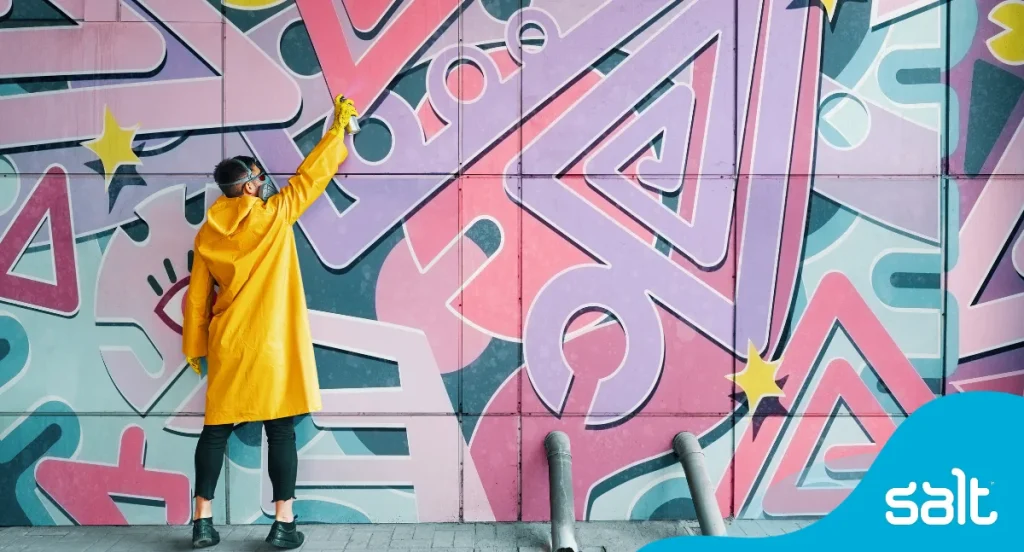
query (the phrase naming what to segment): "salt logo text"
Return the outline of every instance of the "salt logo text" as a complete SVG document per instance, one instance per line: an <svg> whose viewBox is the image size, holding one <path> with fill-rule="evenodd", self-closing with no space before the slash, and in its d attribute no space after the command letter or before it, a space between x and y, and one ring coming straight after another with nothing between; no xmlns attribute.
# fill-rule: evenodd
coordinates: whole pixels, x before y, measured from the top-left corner
<svg viewBox="0 0 1024 552"><path fill-rule="evenodd" d="M907 526L916 524L919 520L927 525L944 526L952 524L955 517L957 525L965 525L969 522L975 525L986 526L995 524L999 513L993 510L985 515L980 514L980 498L990 495L990 489L980 486L977 478L970 478L969 489L965 472L958 468L954 468L950 471L956 479L955 489L935 486L928 482L921 483L921 488L926 495L933 498L920 505L912 498L918 487L917 482L910 482L908 486L893 488L886 492L885 500L889 507L885 515L887 521L893 525Z"/></svg>

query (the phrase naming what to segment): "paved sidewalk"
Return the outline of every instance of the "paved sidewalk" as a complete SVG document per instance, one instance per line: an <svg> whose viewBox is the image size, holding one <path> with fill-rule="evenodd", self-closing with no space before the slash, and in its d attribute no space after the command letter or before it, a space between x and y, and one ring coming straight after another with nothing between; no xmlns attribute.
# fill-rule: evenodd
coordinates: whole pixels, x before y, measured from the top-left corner
<svg viewBox="0 0 1024 552"><path fill-rule="evenodd" d="M392 552L413 550L511 552L525 551L536 552L549 550L550 525L541 523L504 524L330 525L307 525L303 527L307 540L301 551L363 551ZM137 526L133 527L52 527L0 529L0 551L53 552L166 552L191 550L191 527ZM577 535L584 552L634 552L650 542L681 535L700 534L695 522L589 522L577 524ZM276 550L263 542L269 525L220 527L222 542L210 552L249 552ZM789 533L807 525L810 521L787 521L741 520L728 523L729 535L753 537Z"/></svg>

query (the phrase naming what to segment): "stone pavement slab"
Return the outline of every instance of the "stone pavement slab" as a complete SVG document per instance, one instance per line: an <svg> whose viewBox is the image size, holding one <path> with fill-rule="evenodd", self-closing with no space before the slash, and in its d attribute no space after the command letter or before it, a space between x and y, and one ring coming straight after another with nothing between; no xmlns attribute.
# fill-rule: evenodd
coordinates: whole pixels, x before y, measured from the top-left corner
<svg viewBox="0 0 1024 552"><path fill-rule="evenodd" d="M549 550L550 526L545 523L512 523L506 524L328 525L305 525L306 543L300 550L305 552L344 551L410 552L414 551L483 552L545 552ZM189 526L134 526L130 527L22 527L0 528L0 552L171 552L191 550L191 530ZM682 535L695 535L700 533L696 522L589 522L577 524L577 536L583 552L633 552L650 542ZM269 525L219 527L223 541L210 552L254 552L275 549L264 543ZM736 520L727 522L729 535L744 537L768 536L791 532L808 525L811 521L767 520Z"/></svg>

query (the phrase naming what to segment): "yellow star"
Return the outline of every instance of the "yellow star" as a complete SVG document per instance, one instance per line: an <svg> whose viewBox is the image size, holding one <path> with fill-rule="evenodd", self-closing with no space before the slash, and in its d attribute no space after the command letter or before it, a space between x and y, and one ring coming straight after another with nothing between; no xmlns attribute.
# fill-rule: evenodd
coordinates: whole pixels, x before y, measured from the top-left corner
<svg viewBox="0 0 1024 552"><path fill-rule="evenodd" d="M837 10L839 5L842 0L818 0L818 1L825 13L829 23L832 23Z"/></svg>
<svg viewBox="0 0 1024 552"><path fill-rule="evenodd" d="M785 396L783 391L775 381L775 375L781 360L772 363L766 362L761 358L753 343L749 341L748 348L748 361L744 369L738 373L724 376L734 382L746 395L749 413L753 414L763 398L772 397L781 397Z"/></svg>
<svg viewBox="0 0 1024 552"><path fill-rule="evenodd" d="M95 153L102 162L105 176L105 187L108 191L114 174L120 165L142 165L141 161L131 148L132 142L139 127L121 128L109 108L105 106L103 130L99 137L81 144Z"/></svg>

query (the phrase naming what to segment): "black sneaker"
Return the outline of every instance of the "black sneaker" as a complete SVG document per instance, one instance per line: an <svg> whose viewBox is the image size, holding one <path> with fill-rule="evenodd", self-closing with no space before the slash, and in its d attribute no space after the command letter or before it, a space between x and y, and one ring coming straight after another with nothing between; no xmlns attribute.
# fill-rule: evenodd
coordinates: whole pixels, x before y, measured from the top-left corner
<svg viewBox="0 0 1024 552"><path fill-rule="evenodd" d="M304 542L304 534L297 530L296 523L297 517L291 523L287 523L278 521L274 522L265 541L276 547L284 549L294 549L300 547Z"/></svg>
<svg viewBox="0 0 1024 552"><path fill-rule="evenodd" d="M220 537L213 525L212 518L201 518L193 521L193 533L192 540L193 548L204 548L214 546L220 542Z"/></svg>

